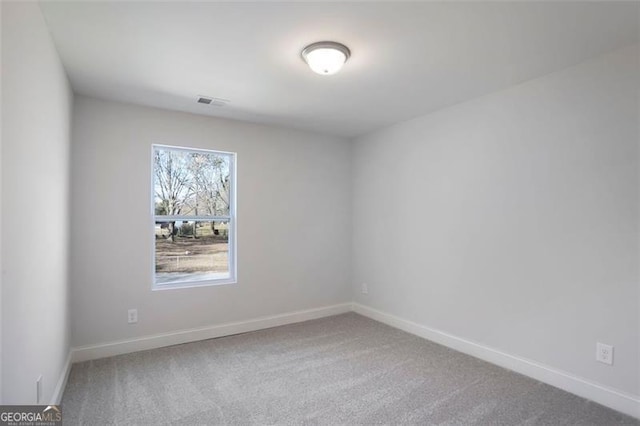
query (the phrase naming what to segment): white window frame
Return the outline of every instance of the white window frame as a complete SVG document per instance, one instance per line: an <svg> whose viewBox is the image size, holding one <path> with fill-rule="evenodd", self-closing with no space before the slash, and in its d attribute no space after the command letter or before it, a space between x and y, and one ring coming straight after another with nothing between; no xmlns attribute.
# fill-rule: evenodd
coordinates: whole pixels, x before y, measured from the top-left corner
<svg viewBox="0 0 640 426"><path fill-rule="evenodd" d="M151 270L152 274L152 291L164 290L232 284L237 284L237 261L236 238L236 191L237 181L236 177L237 159L237 154L233 152L159 144L151 144L151 188L150 192L151 234L152 242L151 246L152 256ZM154 157L156 149L161 149L193 153L214 154L230 157L229 171L230 179L229 204L229 215L221 216L199 215L195 216L183 215L155 215L155 172ZM156 241L155 230L156 222L167 221L200 221L198 220L214 222L228 221L228 243L229 277L217 279L206 278L201 280L176 281L169 283L156 283L156 261L155 257L156 251Z"/></svg>

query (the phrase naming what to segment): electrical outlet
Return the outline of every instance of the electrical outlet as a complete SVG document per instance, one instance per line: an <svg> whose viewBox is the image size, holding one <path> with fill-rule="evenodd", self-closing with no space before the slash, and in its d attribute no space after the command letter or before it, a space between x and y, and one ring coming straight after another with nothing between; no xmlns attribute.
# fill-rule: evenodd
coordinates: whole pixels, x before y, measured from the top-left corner
<svg viewBox="0 0 640 426"><path fill-rule="evenodd" d="M596 356L596 360L602 363L609 365L613 365L613 359L614 347L609 345L598 342L597 345Z"/></svg>
<svg viewBox="0 0 640 426"><path fill-rule="evenodd" d="M36 404L40 404L41 403L42 395L42 381L43 377L41 374L36 381Z"/></svg>
<svg viewBox="0 0 640 426"><path fill-rule="evenodd" d="M368 294L368 285L366 283L362 283L361 288L362 294Z"/></svg>
<svg viewBox="0 0 640 426"><path fill-rule="evenodd" d="M138 322L138 313L137 309L129 309L128 312L128 322L129 324L133 324Z"/></svg>

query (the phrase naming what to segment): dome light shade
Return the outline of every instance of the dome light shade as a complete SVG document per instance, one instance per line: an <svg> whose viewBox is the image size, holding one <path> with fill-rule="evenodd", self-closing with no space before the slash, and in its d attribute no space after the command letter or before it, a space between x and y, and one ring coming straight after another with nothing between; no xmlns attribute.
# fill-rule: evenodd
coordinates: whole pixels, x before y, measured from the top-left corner
<svg viewBox="0 0 640 426"><path fill-rule="evenodd" d="M350 56L350 50L345 46L339 43L326 41L311 44L303 49L302 56L305 61L314 72L323 75L329 75L334 74L339 71Z"/></svg>

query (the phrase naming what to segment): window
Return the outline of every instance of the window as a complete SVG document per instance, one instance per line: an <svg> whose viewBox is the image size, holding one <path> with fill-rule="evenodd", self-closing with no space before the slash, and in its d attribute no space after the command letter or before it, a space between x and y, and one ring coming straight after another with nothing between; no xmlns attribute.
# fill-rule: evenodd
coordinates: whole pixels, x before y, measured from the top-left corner
<svg viewBox="0 0 640 426"><path fill-rule="evenodd" d="M154 289L158 289L234 283L236 279L235 241L235 153L153 145L153 192L152 201L154 232Z"/></svg>

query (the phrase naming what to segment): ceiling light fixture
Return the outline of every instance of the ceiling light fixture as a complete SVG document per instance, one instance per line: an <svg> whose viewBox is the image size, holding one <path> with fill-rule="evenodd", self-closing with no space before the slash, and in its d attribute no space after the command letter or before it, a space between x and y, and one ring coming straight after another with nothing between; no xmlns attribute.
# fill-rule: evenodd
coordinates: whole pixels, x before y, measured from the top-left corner
<svg viewBox="0 0 640 426"><path fill-rule="evenodd" d="M317 73L323 75L330 75L338 72L350 56L351 52L345 45L336 42L328 41L321 41L309 45L302 50L302 57L312 70Z"/></svg>

